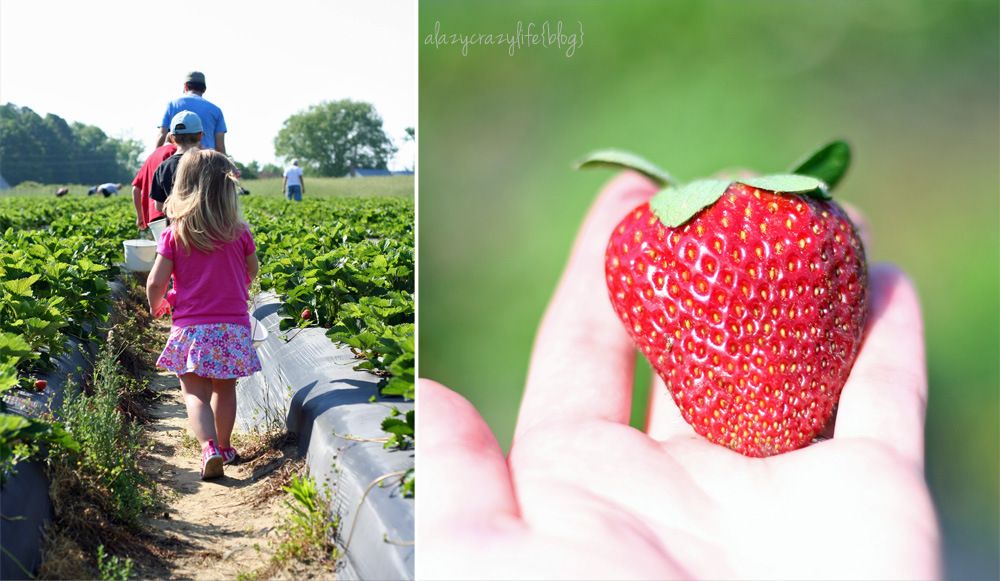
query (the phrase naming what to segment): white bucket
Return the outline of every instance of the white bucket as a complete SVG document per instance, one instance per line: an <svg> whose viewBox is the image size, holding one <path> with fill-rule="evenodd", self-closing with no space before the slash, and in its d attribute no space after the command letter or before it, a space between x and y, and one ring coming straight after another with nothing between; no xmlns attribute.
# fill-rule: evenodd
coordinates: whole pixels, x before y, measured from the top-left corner
<svg viewBox="0 0 1000 581"><path fill-rule="evenodd" d="M153 237L153 242L158 242L162 234L166 227L166 218L159 218L148 223L148 226Z"/></svg>
<svg viewBox="0 0 1000 581"><path fill-rule="evenodd" d="M136 272L149 272L154 264L156 253L156 242L147 240L127 240L123 242L125 255L125 266L129 271Z"/></svg>

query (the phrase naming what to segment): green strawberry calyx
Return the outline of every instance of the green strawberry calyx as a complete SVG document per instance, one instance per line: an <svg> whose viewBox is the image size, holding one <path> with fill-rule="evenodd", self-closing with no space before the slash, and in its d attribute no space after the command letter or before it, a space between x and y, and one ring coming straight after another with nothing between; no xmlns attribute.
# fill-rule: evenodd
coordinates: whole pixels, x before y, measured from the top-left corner
<svg viewBox="0 0 1000 581"><path fill-rule="evenodd" d="M835 140L821 147L804 157L790 168L789 173L817 178L826 183L831 190L837 185L849 167L851 159L851 153L849 144L842 140Z"/></svg>
<svg viewBox="0 0 1000 581"><path fill-rule="evenodd" d="M592 152L576 162L575 167L579 169L602 167L634 170L646 176L662 187L677 183L668 172L642 157L622 150L614 149L606 149Z"/></svg>
<svg viewBox="0 0 1000 581"><path fill-rule="evenodd" d="M621 150L602 150L591 153L577 163L577 168L606 167L635 170L645 175L660 185L662 189L650 200L650 208L664 224L670 227L678 227L703 209L715 203L733 183L741 183L754 188L785 194L800 195L826 200L831 199L830 190L841 180L850 163L850 149L846 141L838 140L824 145L792 166L788 173L767 175L733 180L717 179L701 179L679 185L669 173L641 157Z"/></svg>
<svg viewBox="0 0 1000 581"><path fill-rule="evenodd" d="M825 183L813 177L790 174L776 174L736 180L718 180L712 179L698 180L679 186L669 186L660 190L650 201L650 206L656 216L667 226L676 227L687 221L703 209L716 203L733 183L741 183L758 189L772 191L776 193L804 195L821 199L830 199L828 188Z"/></svg>

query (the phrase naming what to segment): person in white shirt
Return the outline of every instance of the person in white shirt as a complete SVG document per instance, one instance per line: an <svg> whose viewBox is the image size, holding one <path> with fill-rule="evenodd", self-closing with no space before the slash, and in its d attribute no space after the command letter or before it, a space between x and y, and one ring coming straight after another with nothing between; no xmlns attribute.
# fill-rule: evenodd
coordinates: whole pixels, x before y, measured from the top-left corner
<svg viewBox="0 0 1000 581"><path fill-rule="evenodd" d="M282 189L286 196L287 200L301 201L305 189L304 185L303 170L299 165L297 159L293 159L290 166L285 170Z"/></svg>
<svg viewBox="0 0 1000 581"><path fill-rule="evenodd" d="M105 197L109 197L114 194L118 193L120 186L115 183L105 183L88 189L88 195L101 194Z"/></svg>

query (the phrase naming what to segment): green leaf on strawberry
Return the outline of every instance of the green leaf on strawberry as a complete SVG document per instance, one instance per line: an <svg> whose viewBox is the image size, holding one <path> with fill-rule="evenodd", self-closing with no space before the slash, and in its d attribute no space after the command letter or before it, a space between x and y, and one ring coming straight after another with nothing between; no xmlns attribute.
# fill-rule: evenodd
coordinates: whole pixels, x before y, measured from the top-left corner
<svg viewBox="0 0 1000 581"><path fill-rule="evenodd" d="M814 177L826 183L831 190L839 183L849 166L851 159L851 153L849 145L844 140L837 140L822 146L791 166L790 173Z"/></svg>
<svg viewBox="0 0 1000 581"><path fill-rule="evenodd" d="M827 184L813 177L801 175L787 174L777 174L737 180L741 183L763 190L780 193L805 195L819 199L831 199Z"/></svg>
<svg viewBox="0 0 1000 581"><path fill-rule="evenodd" d="M663 224L670 227L677 227L689 220L700 211L716 202L733 182L729 180L704 179L695 181L679 186L672 186L662 189L650 202L651 209ZM787 174L780 174L736 180L740 183L760 189L778 193L807 195L819 199L830 199L827 185L813 177Z"/></svg>
<svg viewBox="0 0 1000 581"><path fill-rule="evenodd" d="M667 226L675 227L685 222L702 209L716 202L725 192L731 182L727 180L717 180L708 179L691 182L678 187L670 186L657 193L650 203L651 208L658 218Z"/></svg>
<svg viewBox="0 0 1000 581"><path fill-rule="evenodd" d="M662 186L666 186L677 182L663 169L642 157L629 152L615 149L606 149L593 152L585 156L574 165L576 169L603 167L622 169L630 169L643 174Z"/></svg>
<svg viewBox="0 0 1000 581"><path fill-rule="evenodd" d="M596 151L586 156L575 165L577 169L605 167L638 171L665 187L650 202L651 209L666 226L677 227L690 219L700 211L716 202L734 181L719 179L701 179L678 186L669 173L642 157L622 150L608 149ZM843 141L834 141L822 147L795 165L791 173L770 175L734 180L759 189L777 193L802 195L821 200L829 200L831 187L842 178L850 162L850 147Z"/></svg>

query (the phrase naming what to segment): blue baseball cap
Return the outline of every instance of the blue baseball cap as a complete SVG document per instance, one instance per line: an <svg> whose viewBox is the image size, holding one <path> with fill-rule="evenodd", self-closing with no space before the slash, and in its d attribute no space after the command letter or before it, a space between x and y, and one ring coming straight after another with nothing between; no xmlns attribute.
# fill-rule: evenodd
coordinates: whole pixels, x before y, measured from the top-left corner
<svg viewBox="0 0 1000 581"><path fill-rule="evenodd" d="M200 117L195 113L187 109L176 114L172 119L170 125L170 132L175 135L190 134L195 134L203 132L202 123Z"/></svg>

